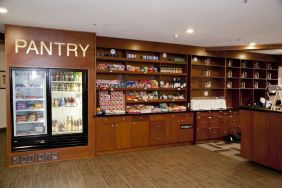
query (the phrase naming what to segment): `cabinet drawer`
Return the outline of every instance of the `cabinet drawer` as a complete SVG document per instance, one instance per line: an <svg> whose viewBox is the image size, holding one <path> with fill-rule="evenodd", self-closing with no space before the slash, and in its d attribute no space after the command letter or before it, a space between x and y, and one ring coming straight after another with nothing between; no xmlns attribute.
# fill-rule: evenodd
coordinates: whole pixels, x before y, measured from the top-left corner
<svg viewBox="0 0 282 188"><path fill-rule="evenodd" d="M238 124L238 126L230 126L229 131L230 134L240 134L241 132L241 128Z"/></svg>
<svg viewBox="0 0 282 188"><path fill-rule="evenodd" d="M203 118L204 119L208 117L209 116L209 112L197 112L196 115L197 119L199 119Z"/></svg>
<svg viewBox="0 0 282 188"><path fill-rule="evenodd" d="M191 125L191 128L186 128L186 126L181 127L181 124L179 127L179 142L182 142L193 141L193 128Z"/></svg>
<svg viewBox="0 0 282 188"><path fill-rule="evenodd" d="M115 119L114 118L106 117L100 117L96 119L96 123L98 124L111 123L115 123Z"/></svg>
<svg viewBox="0 0 282 188"><path fill-rule="evenodd" d="M208 131L208 138L211 139L215 139L219 137L218 134L219 136L219 132L218 128L209 128Z"/></svg>
<svg viewBox="0 0 282 188"><path fill-rule="evenodd" d="M208 139L208 128L197 128L196 133L196 139L199 140L204 140Z"/></svg>
<svg viewBox="0 0 282 188"><path fill-rule="evenodd" d="M208 120L209 119L197 119L196 122L197 127L199 128L208 127L208 123L209 125Z"/></svg>
<svg viewBox="0 0 282 188"><path fill-rule="evenodd" d="M150 119L151 121L158 120L166 120L168 116L168 115L163 114L159 114L157 115L150 115Z"/></svg>
<svg viewBox="0 0 282 188"><path fill-rule="evenodd" d="M132 116L132 121L149 121L149 115L135 115L137 116Z"/></svg>
<svg viewBox="0 0 282 188"><path fill-rule="evenodd" d="M155 121L150 121L150 133L153 132L151 133L165 132L166 125L166 121L164 120L153 120Z"/></svg>
<svg viewBox="0 0 282 188"><path fill-rule="evenodd" d="M223 138L227 136L229 133L229 128L227 127L222 127L218 129L218 136L219 138Z"/></svg>
<svg viewBox="0 0 282 188"><path fill-rule="evenodd" d="M193 124L193 117L183 117L185 118L180 118L176 121L179 122L181 124Z"/></svg>
<svg viewBox="0 0 282 188"><path fill-rule="evenodd" d="M118 117L100 117L96 119L96 122L99 124L107 123L111 123L126 122L131 121L131 117L129 116L120 116Z"/></svg>
<svg viewBox="0 0 282 188"><path fill-rule="evenodd" d="M123 116L119 117L115 117L113 118L116 123L123 122L128 122L132 120L130 116Z"/></svg>
<svg viewBox="0 0 282 188"><path fill-rule="evenodd" d="M165 144L165 133L152 133L154 134L150 134L150 145L158 145Z"/></svg>

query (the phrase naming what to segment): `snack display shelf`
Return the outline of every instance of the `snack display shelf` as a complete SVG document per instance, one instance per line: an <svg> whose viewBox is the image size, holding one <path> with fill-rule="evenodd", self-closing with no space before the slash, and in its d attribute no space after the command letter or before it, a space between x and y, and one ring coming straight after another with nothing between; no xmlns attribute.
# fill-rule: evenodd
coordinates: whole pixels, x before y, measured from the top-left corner
<svg viewBox="0 0 282 188"><path fill-rule="evenodd" d="M130 103L134 104L135 103L172 103L181 102L185 102L188 100L182 99L172 99L168 100L128 100L125 102L129 104Z"/></svg>

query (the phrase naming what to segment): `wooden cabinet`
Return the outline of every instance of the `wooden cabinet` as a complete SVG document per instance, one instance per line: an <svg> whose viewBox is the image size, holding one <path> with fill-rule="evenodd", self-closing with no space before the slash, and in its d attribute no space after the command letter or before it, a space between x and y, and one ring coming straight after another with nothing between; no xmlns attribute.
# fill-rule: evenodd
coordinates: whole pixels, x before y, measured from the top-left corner
<svg viewBox="0 0 282 188"><path fill-rule="evenodd" d="M149 120L147 117L141 116L136 116L132 121L131 133L132 147L141 147L148 146L149 144Z"/></svg>
<svg viewBox="0 0 282 188"><path fill-rule="evenodd" d="M252 159L252 152L253 128L253 112L244 110L240 112L240 124L242 125L241 142L241 156L248 159Z"/></svg>
<svg viewBox="0 0 282 188"><path fill-rule="evenodd" d="M241 151L241 156L258 163L281 171L282 169L282 134L282 118L281 113L269 112L270 111L262 112L246 110L240 112L240 124L242 124Z"/></svg>
<svg viewBox="0 0 282 188"><path fill-rule="evenodd" d="M253 137L253 159L254 161L264 165L268 165L268 128L269 124L268 113L262 112L254 112L254 116Z"/></svg>
<svg viewBox="0 0 282 188"><path fill-rule="evenodd" d="M125 116L111 117L100 117L96 118L96 151L105 151L130 148L145 147L151 145L155 145L170 144L182 142L188 142L193 141L193 113L179 113L175 114L164 114L142 115Z"/></svg>
<svg viewBox="0 0 282 188"><path fill-rule="evenodd" d="M96 125L96 150L98 151L102 151L111 150L115 149L115 128L113 123L102 123Z"/></svg>
<svg viewBox="0 0 282 188"><path fill-rule="evenodd" d="M150 145L158 145L165 144L166 128L166 121L164 120L154 120L150 121Z"/></svg>
<svg viewBox="0 0 282 188"><path fill-rule="evenodd" d="M129 122L130 122L131 118L129 117L113 117L111 118L98 118L96 121L96 150L99 151L106 151L110 150L119 149L130 148L131 146L131 126Z"/></svg>
<svg viewBox="0 0 282 188"><path fill-rule="evenodd" d="M130 148L131 146L131 127L130 122L120 122L115 124L115 139L116 149Z"/></svg>
<svg viewBox="0 0 282 188"><path fill-rule="evenodd" d="M209 112L197 112L196 115L196 140L198 141L202 140L215 139L222 138L226 137L229 133L237 134L240 133L239 116L238 111L213 111Z"/></svg>
<svg viewBox="0 0 282 188"><path fill-rule="evenodd" d="M193 113L187 113L183 114L171 115L167 118L166 133L166 143L171 144L171 143L188 142L193 141Z"/></svg>
<svg viewBox="0 0 282 188"><path fill-rule="evenodd" d="M168 119L166 122L166 143L168 144L177 143L178 141L178 136L179 138L178 131L179 133L178 128L178 123L174 120L176 119Z"/></svg>
<svg viewBox="0 0 282 188"><path fill-rule="evenodd" d="M269 164L267 164L271 167L279 170L282 171L282 114L278 113L274 113L276 114L271 114L269 122L269 156L268 154L269 160Z"/></svg>

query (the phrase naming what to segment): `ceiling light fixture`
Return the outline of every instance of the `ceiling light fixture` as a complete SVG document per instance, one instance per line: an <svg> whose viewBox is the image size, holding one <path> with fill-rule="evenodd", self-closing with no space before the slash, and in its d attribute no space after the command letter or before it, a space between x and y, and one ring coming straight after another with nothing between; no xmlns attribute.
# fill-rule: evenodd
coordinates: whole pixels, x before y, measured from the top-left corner
<svg viewBox="0 0 282 188"><path fill-rule="evenodd" d="M194 29L190 29L192 28L188 29L185 31L189 34L190 34L194 33Z"/></svg>
<svg viewBox="0 0 282 188"><path fill-rule="evenodd" d="M251 42L250 41L249 46L255 46L257 44L255 42Z"/></svg>
<svg viewBox="0 0 282 188"><path fill-rule="evenodd" d="M7 13L8 11L6 8L2 7L0 7L0 13L3 14Z"/></svg>
<svg viewBox="0 0 282 188"><path fill-rule="evenodd" d="M174 34L174 38L177 39L178 38L178 34Z"/></svg>

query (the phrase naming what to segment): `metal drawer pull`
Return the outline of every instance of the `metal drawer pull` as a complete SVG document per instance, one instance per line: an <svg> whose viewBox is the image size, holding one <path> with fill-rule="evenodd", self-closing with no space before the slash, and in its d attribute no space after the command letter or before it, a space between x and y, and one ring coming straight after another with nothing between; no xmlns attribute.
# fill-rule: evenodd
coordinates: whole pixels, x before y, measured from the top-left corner
<svg viewBox="0 0 282 188"><path fill-rule="evenodd" d="M180 125L180 129L189 129L193 128L193 125L189 124L184 124L186 125Z"/></svg>

